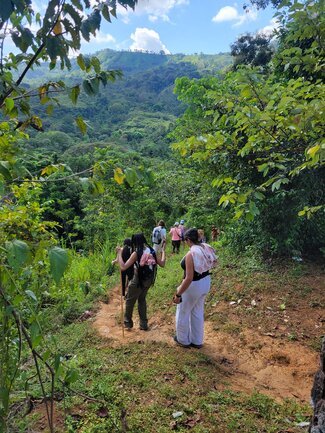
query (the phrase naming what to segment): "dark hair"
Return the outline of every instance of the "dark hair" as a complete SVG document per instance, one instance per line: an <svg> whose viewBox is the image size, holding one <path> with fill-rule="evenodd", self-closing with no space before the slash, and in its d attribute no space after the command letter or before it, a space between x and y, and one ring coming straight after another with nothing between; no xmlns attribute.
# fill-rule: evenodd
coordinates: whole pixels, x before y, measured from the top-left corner
<svg viewBox="0 0 325 433"><path fill-rule="evenodd" d="M123 245L126 246L132 247L132 242L131 238L126 238L125 240L124 238Z"/></svg>
<svg viewBox="0 0 325 433"><path fill-rule="evenodd" d="M131 254L132 241L131 238L127 238L123 240L122 258L125 263L129 258L130 258Z"/></svg>
<svg viewBox="0 0 325 433"><path fill-rule="evenodd" d="M162 220L161 219L158 223L158 226L165 227L165 222Z"/></svg>
<svg viewBox="0 0 325 433"><path fill-rule="evenodd" d="M140 258L141 254L142 255L144 248L145 244L148 245L148 244L145 237L143 233L139 233L132 236L132 247L133 251L137 251Z"/></svg>
<svg viewBox="0 0 325 433"><path fill-rule="evenodd" d="M190 240L195 244L199 244L199 239L198 230L195 228L191 228L187 230L186 230L184 234L184 238L185 240L189 239Z"/></svg>

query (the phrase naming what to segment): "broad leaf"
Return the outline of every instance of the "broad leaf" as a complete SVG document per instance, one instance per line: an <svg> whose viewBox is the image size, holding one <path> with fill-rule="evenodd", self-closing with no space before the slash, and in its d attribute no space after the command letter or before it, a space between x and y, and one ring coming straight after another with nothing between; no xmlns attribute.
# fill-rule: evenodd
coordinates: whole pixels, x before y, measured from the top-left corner
<svg viewBox="0 0 325 433"><path fill-rule="evenodd" d="M81 116L78 116L75 120L77 125L79 129L83 135L86 134L87 130L87 126L85 122L84 121Z"/></svg>
<svg viewBox="0 0 325 433"><path fill-rule="evenodd" d="M59 247L56 246L49 250L50 267L51 273L56 283L58 283L63 275L68 265L68 256L67 251Z"/></svg>
<svg viewBox="0 0 325 433"><path fill-rule="evenodd" d="M118 168L114 169L114 179L119 185L123 184L125 177L125 176L121 168Z"/></svg>
<svg viewBox="0 0 325 433"><path fill-rule="evenodd" d="M6 243L6 248L8 252L7 259L9 264L17 274L21 270L26 263L28 263L31 257L29 246L24 242L17 239Z"/></svg>

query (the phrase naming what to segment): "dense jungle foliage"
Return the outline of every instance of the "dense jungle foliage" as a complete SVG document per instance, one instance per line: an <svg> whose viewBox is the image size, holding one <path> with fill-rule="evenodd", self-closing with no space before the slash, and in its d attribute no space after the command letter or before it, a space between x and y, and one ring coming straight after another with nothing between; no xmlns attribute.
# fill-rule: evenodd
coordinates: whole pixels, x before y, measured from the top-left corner
<svg viewBox="0 0 325 433"><path fill-rule="evenodd" d="M76 380L77 372L64 364L59 351L46 349L50 333L49 310L54 305L65 311L84 305L103 295L116 245L132 233L143 231L150 238L151 229L161 217L170 226L182 217L187 225L203 228L209 237L212 223L220 227L222 244L238 252L253 252L264 257L294 257L299 260L325 256L325 213L324 72L325 17L323 1L285 2L277 11L280 26L276 33L276 39L247 37L234 43L231 54L167 55L163 54L102 51L95 56L79 56L74 60L69 59L69 48L79 49L81 37L86 40L99 29L101 19L114 19L117 5L136 7L136 1L113 1L104 7L91 6L88 2L50 0L44 17L33 13L31 1L6 1L0 5L0 29L6 37L10 34L20 53L0 57L0 105L2 112L0 127L0 317L1 321L0 380L0 412L2 428L6 428L16 381L28 385L28 372L21 367L28 358L28 348L33 358L44 395L50 395L61 384L68 386ZM40 29L35 35L28 27L35 19ZM51 378L44 389L45 374ZM50 406L47 420L53 423Z"/></svg>

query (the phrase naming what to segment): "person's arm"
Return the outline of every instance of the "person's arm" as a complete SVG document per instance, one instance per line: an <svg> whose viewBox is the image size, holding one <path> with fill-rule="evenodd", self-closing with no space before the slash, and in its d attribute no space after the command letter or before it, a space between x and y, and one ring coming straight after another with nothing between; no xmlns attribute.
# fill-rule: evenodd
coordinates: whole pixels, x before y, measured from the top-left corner
<svg viewBox="0 0 325 433"><path fill-rule="evenodd" d="M120 268L122 271L126 270L130 267L136 262L137 258L137 253L135 252L133 252L128 260L124 263L124 262L122 258L122 248L118 248L117 251L118 255L117 257Z"/></svg>
<svg viewBox="0 0 325 433"><path fill-rule="evenodd" d="M179 287L177 288L176 293L173 298L173 302L177 304L181 302L182 297L181 299L182 294L186 291L192 282L194 277L194 265L193 258L191 252L188 252L185 257L186 273L185 277Z"/></svg>
<svg viewBox="0 0 325 433"><path fill-rule="evenodd" d="M163 246L161 251L161 255L156 255L156 259L157 263L160 267L164 267L166 262L166 257L164 245Z"/></svg>

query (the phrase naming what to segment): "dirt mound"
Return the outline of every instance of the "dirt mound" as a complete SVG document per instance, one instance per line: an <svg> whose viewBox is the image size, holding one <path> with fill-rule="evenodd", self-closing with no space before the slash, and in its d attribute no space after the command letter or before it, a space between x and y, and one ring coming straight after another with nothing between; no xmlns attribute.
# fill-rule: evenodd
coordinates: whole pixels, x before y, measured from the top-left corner
<svg viewBox="0 0 325 433"><path fill-rule="evenodd" d="M244 329L238 334L234 335L214 330L213 322L205 321L205 343L202 352L224 366L229 375L227 379L228 384L233 390L249 392L257 391L279 400L287 398L295 398L303 402L309 402L314 374L318 367L318 355L297 342L284 341L273 336L263 335L258 330ZM135 318L134 328L129 332L125 330L123 335L121 323L121 299L118 286L110 294L110 302L106 304L102 303L94 321L94 327L103 338L109 338L114 347L138 341L149 341L162 342L173 345L174 326L173 309L166 306L165 312L151 319L149 331L141 331ZM184 350L178 346L176 350Z"/></svg>

